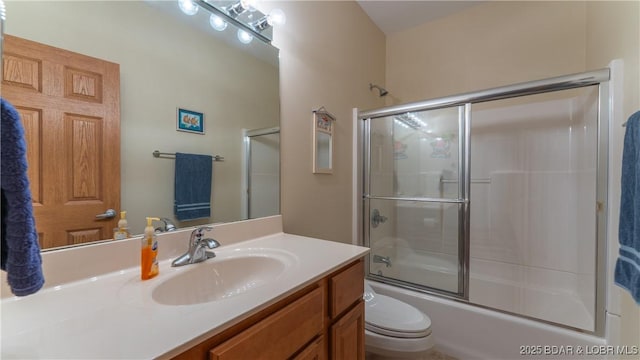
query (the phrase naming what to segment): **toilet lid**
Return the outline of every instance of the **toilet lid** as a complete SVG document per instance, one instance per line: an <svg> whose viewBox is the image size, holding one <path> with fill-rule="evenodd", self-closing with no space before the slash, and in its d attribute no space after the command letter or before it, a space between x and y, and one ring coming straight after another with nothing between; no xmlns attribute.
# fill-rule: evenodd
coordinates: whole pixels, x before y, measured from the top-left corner
<svg viewBox="0 0 640 360"><path fill-rule="evenodd" d="M431 321L429 317L414 307L408 304L384 295L376 294L373 298L365 302L365 328L370 331L383 335L402 338L418 338L428 336L431 332Z"/></svg>

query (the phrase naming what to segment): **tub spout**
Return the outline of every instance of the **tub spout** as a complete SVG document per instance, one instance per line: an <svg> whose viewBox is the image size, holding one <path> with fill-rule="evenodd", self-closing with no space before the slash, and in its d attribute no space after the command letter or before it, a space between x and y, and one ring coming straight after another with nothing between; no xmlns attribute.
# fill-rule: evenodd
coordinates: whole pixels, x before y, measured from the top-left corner
<svg viewBox="0 0 640 360"><path fill-rule="evenodd" d="M390 267L392 264L389 256L382 256L375 254L373 256L373 262L376 263L383 263L387 266L385 267Z"/></svg>

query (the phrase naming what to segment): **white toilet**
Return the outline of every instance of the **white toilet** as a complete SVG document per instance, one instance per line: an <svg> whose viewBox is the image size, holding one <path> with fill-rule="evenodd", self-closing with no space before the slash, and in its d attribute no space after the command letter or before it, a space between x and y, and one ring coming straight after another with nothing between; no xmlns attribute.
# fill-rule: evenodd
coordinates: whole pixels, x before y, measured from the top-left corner
<svg viewBox="0 0 640 360"><path fill-rule="evenodd" d="M401 359L421 359L426 356L433 345L431 330L431 321L429 317L419 310L412 306L396 299L376 293L365 279L364 299L365 303L365 347L368 360Z"/></svg>

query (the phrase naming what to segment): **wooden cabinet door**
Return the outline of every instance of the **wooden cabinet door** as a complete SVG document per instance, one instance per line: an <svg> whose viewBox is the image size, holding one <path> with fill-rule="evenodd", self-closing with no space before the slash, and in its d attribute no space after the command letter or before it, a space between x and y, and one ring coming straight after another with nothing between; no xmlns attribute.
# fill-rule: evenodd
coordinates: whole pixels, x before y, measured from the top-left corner
<svg viewBox="0 0 640 360"><path fill-rule="evenodd" d="M97 220L95 216L103 213L108 209L120 210L120 140L119 65L109 62L5 34L4 38L2 96L16 108L22 118L27 144L28 175L30 183L36 225L42 249L111 238L118 219Z"/></svg>
<svg viewBox="0 0 640 360"><path fill-rule="evenodd" d="M326 353L326 343L324 339L324 336L320 336L320 337L307 346L303 351L293 358L293 360L327 360Z"/></svg>
<svg viewBox="0 0 640 360"><path fill-rule="evenodd" d="M331 359L336 360L364 360L365 352L364 325L364 301L360 300L356 306L333 324L330 331L331 335Z"/></svg>
<svg viewBox="0 0 640 360"><path fill-rule="evenodd" d="M333 320L362 298L364 290L364 261L360 260L329 279L330 296L330 316Z"/></svg>

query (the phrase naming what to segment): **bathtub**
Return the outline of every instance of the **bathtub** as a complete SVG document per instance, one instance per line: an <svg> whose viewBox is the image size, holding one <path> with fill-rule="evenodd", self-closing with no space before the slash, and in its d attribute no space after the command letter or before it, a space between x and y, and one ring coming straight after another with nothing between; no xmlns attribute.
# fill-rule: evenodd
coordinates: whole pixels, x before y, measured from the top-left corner
<svg viewBox="0 0 640 360"><path fill-rule="evenodd" d="M440 350L460 359L528 359L537 358L552 359L585 358L579 351L588 351L589 347L605 345L605 339L582 332L506 313L510 312L554 322L569 322L568 326L587 328L593 326L593 317L585 307L576 291L563 286L562 279L555 279L557 287L539 286L530 283L526 286L510 277L513 273L500 275L500 271L505 271L504 265L471 258L470 301L479 306L406 289L374 281L370 282L376 292L396 298L412 305L424 312L431 318L435 343ZM456 256L416 251L407 252L397 248L393 253L387 253L393 263L389 268L382 264L371 264L371 272L419 284L429 277L431 286L455 291L457 287L457 260ZM504 311L496 311L483 306L498 308Z"/></svg>
<svg viewBox="0 0 640 360"><path fill-rule="evenodd" d="M370 280L370 284L376 292L393 297L412 305L431 317L434 341L438 350L460 359L566 359L587 359L583 354L591 348L605 345L605 340L595 336L471 305L393 286Z"/></svg>

